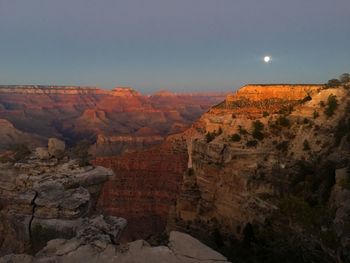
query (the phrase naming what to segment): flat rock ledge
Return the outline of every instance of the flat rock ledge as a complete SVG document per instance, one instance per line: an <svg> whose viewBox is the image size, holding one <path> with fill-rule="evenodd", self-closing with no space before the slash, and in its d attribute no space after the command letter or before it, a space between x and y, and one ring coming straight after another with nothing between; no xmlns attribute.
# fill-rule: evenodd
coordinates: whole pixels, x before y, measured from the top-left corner
<svg viewBox="0 0 350 263"><path fill-rule="evenodd" d="M95 263L99 262L112 263L116 262L121 263L181 263L192 263L203 262L208 263L229 262L225 257L203 244L201 242L187 234L175 231L171 232L168 245L153 247L143 240L139 240L123 245L115 245L112 240L106 234L89 231L85 232L86 228L81 232L86 233L69 240L61 239L50 240L45 247L34 256L23 254L13 254L0 258L0 263L71 263L76 262ZM91 225L98 231L102 231L103 227L99 228L104 221L102 217L98 217L94 219L97 223ZM116 219L120 221L118 225L123 224L123 219Z"/></svg>

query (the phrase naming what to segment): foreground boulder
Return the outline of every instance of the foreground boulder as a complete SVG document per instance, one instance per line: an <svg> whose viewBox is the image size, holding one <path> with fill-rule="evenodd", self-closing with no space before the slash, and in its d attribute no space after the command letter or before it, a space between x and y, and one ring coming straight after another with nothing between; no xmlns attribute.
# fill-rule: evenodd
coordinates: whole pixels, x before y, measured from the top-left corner
<svg viewBox="0 0 350 263"><path fill-rule="evenodd" d="M66 147L65 142L62 141L58 139L54 138L50 138L48 141L48 151L49 155L55 157L59 157L64 152Z"/></svg>
<svg viewBox="0 0 350 263"><path fill-rule="evenodd" d="M38 251L45 246L47 241L57 238L71 238L75 236L79 226L84 223L84 218L88 217L95 212L95 206L103 184L113 174L111 170L101 167L86 166L81 168L77 160L69 160L63 163L54 158L43 160L39 159L35 153L24 160L13 164L0 164L0 255L5 255L9 253L26 253Z"/></svg>
<svg viewBox="0 0 350 263"><path fill-rule="evenodd" d="M110 238L102 233L104 230L93 225L95 229L94 235L94 239L90 239L92 236L90 231L82 226L82 234L70 240L58 239L48 242L47 246L34 256L24 255L26 254L17 255L11 254L0 259L0 263L21 263L26 262L30 263L59 262L66 263L81 262L92 263L103 262L110 263L114 262L123 263L162 263L191 263L204 262L208 263L219 262L228 262L226 258L187 234L174 231L170 233L169 243L165 246L152 247L146 242L142 240L135 241L122 246L115 246ZM96 219L101 220L101 218Z"/></svg>

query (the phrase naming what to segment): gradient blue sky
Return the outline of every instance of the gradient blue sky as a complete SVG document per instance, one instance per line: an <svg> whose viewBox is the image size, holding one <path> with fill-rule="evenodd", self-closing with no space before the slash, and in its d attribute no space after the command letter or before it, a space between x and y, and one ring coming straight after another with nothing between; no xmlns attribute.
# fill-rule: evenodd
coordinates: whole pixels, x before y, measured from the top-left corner
<svg viewBox="0 0 350 263"><path fill-rule="evenodd" d="M179 90L226 90L236 88L246 83L295 82L323 82L341 73L350 71L350 0L345 0L0 0L0 84L53 84L92 85L108 88L116 86L131 86L145 93L160 89ZM262 57L267 54L272 55L271 64L263 64Z"/></svg>

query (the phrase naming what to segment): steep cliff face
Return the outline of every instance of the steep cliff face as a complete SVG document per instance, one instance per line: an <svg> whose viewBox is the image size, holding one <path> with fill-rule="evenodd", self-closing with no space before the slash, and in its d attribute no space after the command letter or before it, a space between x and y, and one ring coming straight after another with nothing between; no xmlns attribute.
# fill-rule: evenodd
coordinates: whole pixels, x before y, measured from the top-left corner
<svg viewBox="0 0 350 263"><path fill-rule="evenodd" d="M116 173L104 186L98 202L98 208L105 213L109 215L118 215L128 219L128 226L124 235L124 239L129 240L139 238L145 238L153 234L162 232L165 228L170 208L174 206L179 190L182 174L186 170L187 162L187 157L183 147L176 142L167 141L161 146L153 148L149 150L131 153L127 153L116 157L100 157L95 160L94 164L110 168Z"/></svg>
<svg viewBox="0 0 350 263"><path fill-rule="evenodd" d="M184 175L180 194L178 198L173 220L169 221L169 228L175 228L195 234L205 239L212 238L222 247L229 246L231 238L240 239L256 245L254 254L262 247L266 248L265 253L271 253L271 262L278 247L273 248L268 245L275 242L278 234L293 252L289 259L303 262L301 254L305 253L307 260L313 260L323 254L323 262L333 262L339 256L345 263L349 260L347 252L349 245L347 241L349 236L349 230L340 231L336 222L341 221L334 216L332 206L344 211L344 194L341 200L342 204L335 205L330 196L334 187L336 170L349 166L349 108L350 102L349 91L343 88L331 89L323 89L319 86L306 87L302 86L255 86L245 86L234 96L229 96L226 101L208 110L187 134L187 147L189 154L189 169ZM301 242L307 252L296 251L293 242ZM326 240L325 235L332 236L333 241ZM234 247L230 251L240 254ZM292 235L296 238L290 239L287 235ZM323 216L314 216L319 212ZM266 242L259 247L259 242ZM270 231L267 235L264 231Z"/></svg>
<svg viewBox="0 0 350 263"><path fill-rule="evenodd" d="M44 247L47 241L57 238L72 238L85 217L89 216L95 212L95 207L102 185L112 175L112 171L102 167L80 167L77 161L72 160L60 161L55 158L50 158L48 152L54 146L50 145L49 150L40 147L37 152L15 163L0 163L0 256L12 253L30 253L35 252Z"/></svg>
<svg viewBox="0 0 350 263"><path fill-rule="evenodd" d="M143 149L161 143L163 138L170 134L184 131L195 120L212 105L224 99L224 94L217 94L217 96L211 96L203 94L181 94L170 96L145 96L130 88L116 88L110 91L91 87L41 86L0 86L0 118L10 121L18 130L46 138L55 137L64 139L67 143L72 144L82 140L87 140L94 145L91 152L95 154L106 154L110 155L117 154L127 151ZM148 134L144 133L144 129L148 129ZM140 135L149 138L141 138ZM96 140L103 137L103 140Z"/></svg>
<svg viewBox="0 0 350 263"><path fill-rule="evenodd" d="M255 84L252 84L241 87L235 94L227 96L226 102L235 101L242 99L247 99L251 101L258 101L274 99L293 100L301 100L305 98L309 94L314 93L320 90L324 86L319 84L302 84L304 85L298 84L293 85L289 84L276 84L272 85L268 84L264 85Z"/></svg>

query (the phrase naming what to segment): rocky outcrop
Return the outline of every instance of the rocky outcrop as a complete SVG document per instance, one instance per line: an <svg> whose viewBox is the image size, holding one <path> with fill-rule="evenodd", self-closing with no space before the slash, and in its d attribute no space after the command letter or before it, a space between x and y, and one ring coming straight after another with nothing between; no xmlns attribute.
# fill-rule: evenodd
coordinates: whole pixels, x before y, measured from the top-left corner
<svg viewBox="0 0 350 263"><path fill-rule="evenodd" d="M130 87L117 87L112 90L112 95L115 96L124 97L141 96L141 94L132 88Z"/></svg>
<svg viewBox="0 0 350 263"><path fill-rule="evenodd" d="M55 157L59 157L64 152L66 147L65 142L62 141L55 138L50 138L48 141L48 152L50 156Z"/></svg>
<svg viewBox="0 0 350 263"><path fill-rule="evenodd" d="M146 242L142 240L135 241L131 243L117 247L111 242L110 237L105 234L110 232L105 230L105 222L96 222L96 219L91 219L92 227L89 224L87 229L85 224L80 228L82 229L77 237L69 240L59 239L50 241L44 249L37 253L35 257L23 254L21 255L10 255L0 258L0 263L20 263L51 262L85 262L90 263L99 262L114 263L112 262L125 263L145 263L152 262L156 263L160 262L179 263L193 263L206 262L210 263L219 262L223 263L228 262L226 258L198 241L192 237L186 234L174 231L170 233L169 243L167 245L152 247ZM94 228L95 235L91 237L91 227ZM98 221L104 220L98 217Z"/></svg>
<svg viewBox="0 0 350 263"><path fill-rule="evenodd" d="M113 169L115 174L109 181L104 184L101 195L98 202L98 208L106 214L122 216L128 220L128 226L123 237L127 240L134 240L138 238L145 238L152 234L162 232L165 228L170 209L175 203L179 189L182 174L186 169L187 161L186 152L177 147L175 142L167 142L162 145L163 146L140 152L128 153L115 157L99 157L92 163Z"/></svg>
<svg viewBox="0 0 350 263"><path fill-rule="evenodd" d="M303 99L310 94L320 91L324 86L320 84L271 84L262 85L256 84L250 84L244 86L238 90L235 94L227 96L226 101L229 102L237 101L243 99L254 101L262 101L268 99L298 100L302 100Z"/></svg>
<svg viewBox="0 0 350 263"><path fill-rule="evenodd" d="M310 209L308 220L313 220L311 214L316 210L315 203L323 207L323 214L330 213L332 200L328 197L333 186L335 168L346 167L350 156L346 139L350 132L344 127L349 120L349 102L348 90L342 88L322 89L318 86L309 87L301 86L284 87L274 86L247 86L238 91L234 98L229 96L227 101L210 109L188 132L187 147L189 155L189 168L183 177L181 191L178 198L173 220L169 220L169 229L178 229L189 232L204 239L211 237L220 238L221 242L229 242L230 236L247 241L253 234L252 225L261 229L269 229L271 234L279 231L279 237L288 232L280 229L287 225L278 221L288 218L284 213L293 213L280 210L286 203L295 202ZM322 252L310 249L308 253L326 255L323 262L330 262L328 256L334 260L348 248L348 233L343 229L348 200L347 192L338 190L333 194L337 202L337 216L326 220L335 220L334 224L313 223L317 233L307 230L302 235L300 229L300 221L298 226L289 227L289 231L315 247L322 247ZM326 115L327 101L334 95L338 105L332 115ZM332 236L336 228L339 232L333 241L325 240L320 233L329 231L328 236ZM300 220L304 215L300 215L299 219L288 219L292 222ZM335 245L340 239L342 243L342 248ZM271 102L273 106L268 112L269 105L264 102ZM280 214L277 221L274 216ZM262 129L257 132L257 125Z"/></svg>
<svg viewBox="0 0 350 263"><path fill-rule="evenodd" d="M0 254L2 255L14 252L18 253L36 251L43 247L47 241L56 238L70 238L74 236L84 217L91 215L95 210L95 206L102 187L112 174L111 170L101 167L80 167L77 161L71 160L59 161L49 155L39 159L36 150L36 154L31 155L24 160L14 164L8 163L1 164L0 174ZM53 149L63 149L57 141L49 147Z"/></svg>
<svg viewBox="0 0 350 263"><path fill-rule="evenodd" d="M337 236L340 240L341 247L341 251L338 252L343 257L345 262L350 262L350 222L349 218L350 212L350 174L348 168L344 168L342 169L337 169L335 175L335 184L332 190L331 197L331 207L335 210L334 225L334 229Z"/></svg>

